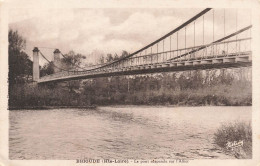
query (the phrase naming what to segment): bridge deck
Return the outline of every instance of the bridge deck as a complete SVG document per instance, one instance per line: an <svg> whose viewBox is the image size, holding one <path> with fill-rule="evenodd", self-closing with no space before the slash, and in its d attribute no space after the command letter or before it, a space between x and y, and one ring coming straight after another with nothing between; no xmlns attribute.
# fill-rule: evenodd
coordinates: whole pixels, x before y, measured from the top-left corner
<svg viewBox="0 0 260 166"><path fill-rule="evenodd" d="M213 57L211 58L208 57L204 59L200 58L198 59L186 60L172 61L168 61L160 63L149 64L135 65L125 67L117 68L113 68L99 69L91 71L66 72L62 72L42 77L39 79L38 83L55 82L70 80L83 79L95 78L100 77L117 76L122 75L128 75L143 74L159 72L182 71L193 70L208 69L227 68L242 67L251 66L252 64L251 52L245 52L238 55L239 56L234 55Z"/></svg>

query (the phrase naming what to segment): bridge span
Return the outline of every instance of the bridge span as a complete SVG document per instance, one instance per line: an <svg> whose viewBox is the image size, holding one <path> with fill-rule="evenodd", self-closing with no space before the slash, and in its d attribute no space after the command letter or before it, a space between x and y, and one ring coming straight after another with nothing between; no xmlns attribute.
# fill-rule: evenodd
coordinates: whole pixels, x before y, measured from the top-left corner
<svg viewBox="0 0 260 166"><path fill-rule="evenodd" d="M233 33L225 34L225 8L224 11L224 28L223 26L224 34L220 39L215 40L214 24L214 9L208 8L202 11L181 25L157 40L137 51L121 59L108 63L91 66L87 68L82 68L78 66L77 70L66 70L61 68L59 64L61 52L57 48L54 52L54 61L55 73L47 76L39 77L39 57L40 55L48 61L48 60L36 46L33 51L34 58L33 65L33 80L39 83L56 82L70 80L94 78L123 75L132 75L150 73L177 71L195 70L214 69L223 68L246 67L252 65L251 36L251 31L252 25L249 25L238 30L237 26ZM213 28L212 41L205 44L204 23L205 25L204 16L207 14L212 14L212 26ZM200 34L202 45L196 45L196 23L200 22L202 26L202 34ZM193 29L193 35L186 34L189 28ZM182 48L180 48L180 38L183 38L184 43ZM187 48L187 43L192 43L193 46Z"/></svg>

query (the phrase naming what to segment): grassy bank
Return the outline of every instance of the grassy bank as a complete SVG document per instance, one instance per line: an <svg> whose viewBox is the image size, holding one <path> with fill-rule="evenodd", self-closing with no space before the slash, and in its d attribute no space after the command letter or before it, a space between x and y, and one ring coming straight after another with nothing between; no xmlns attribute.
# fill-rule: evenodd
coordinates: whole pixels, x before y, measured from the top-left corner
<svg viewBox="0 0 260 166"><path fill-rule="evenodd" d="M133 104L140 105L138 104L153 105L175 105L194 106L198 106L211 105L218 106L222 105L227 106L247 106L251 105L251 93L247 89L231 86L218 86L207 88L202 88L193 90L189 89L185 90L173 90L169 91L165 90L165 91L160 90L158 91L138 92L131 94L116 93L115 95L110 98L97 97L95 102L99 103L110 104L110 103L117 104Z"/></svg>
<svg viewBox="0 0 260 166"><path fill-rule="evenodd" d="M219 106L247 106L251 105L252 101L251 86L239 84L223 85L217 85L210 87L191 89L167 89L151 90L132 92L121 92L117 91L108 93L106 92L100 94L93 88L91 92L89 88L81 88L77 91L71 91L70 89L58 86L51 87L41 86L35 86L23 84L21 85L16 85L9 89L9 106L12 107L44 106L78 106L101 105L164 105L197 106L204 106L208 105Z"/></svg>
<svg viewBox="0 0 260 166"><path fill-rule="evenodd" d="M222 125L215 134L214 139L215 143L220 147L226 152L233 155L237 158L242 159L248 159L252 158L252 128L250 123L242 122L234 122L236 123L231 123Z"/></svg>

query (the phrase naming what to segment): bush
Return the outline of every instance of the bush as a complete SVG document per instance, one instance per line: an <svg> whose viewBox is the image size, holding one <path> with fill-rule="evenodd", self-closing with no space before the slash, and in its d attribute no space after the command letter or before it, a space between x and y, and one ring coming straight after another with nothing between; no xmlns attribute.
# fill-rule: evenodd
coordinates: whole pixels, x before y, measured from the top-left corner
<svg viewBox="0 0 260 166"><path fill-rule="evenodd" d="M233 123L223 124L217 131L214 135L214 141L219 147L223 148L223 150L231 152L236 158L252 158L252 130L251 123L241 122L237 122ZM237 147L231 148L226 144L231 143L238 142L242 141L243 141L243 145Z"/></svg>

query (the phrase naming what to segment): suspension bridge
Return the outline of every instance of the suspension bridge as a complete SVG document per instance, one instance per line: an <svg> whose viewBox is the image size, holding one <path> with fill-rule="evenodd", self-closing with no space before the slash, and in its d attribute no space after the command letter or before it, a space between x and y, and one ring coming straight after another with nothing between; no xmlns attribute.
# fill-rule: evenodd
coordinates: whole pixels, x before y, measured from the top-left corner
<svg viewBox="0 0 260 166"><path fill-rule="evenodd" d="M108 63L95 65L87 67L75 66L75 69L63 69L60 64L60 57L61 55L66 58L59 49L55 49L54 54L54 65L55 69L53 74L41 77L39 75L39 56L41 56L50 63L51 61L47 59L45 55L40 51L38 47L35 47L33 51L33 80L38 83L54 82L70 80L94 78L123 75L132 75L150 73L177 71L196 70L226 68L246 67L252 65L251 36L251 31L252 25L250 24L244 27L238 28L237 13L234 19L235 21L235 25L231 33L226 33L227 23L225 8L223 11L222 19L223 25L223 29L216 32L216 17L214 9L206 8L170 32L151 43L131 54L118 60ZM223 31L223 35L220 37L215 34Z"/></svg>

